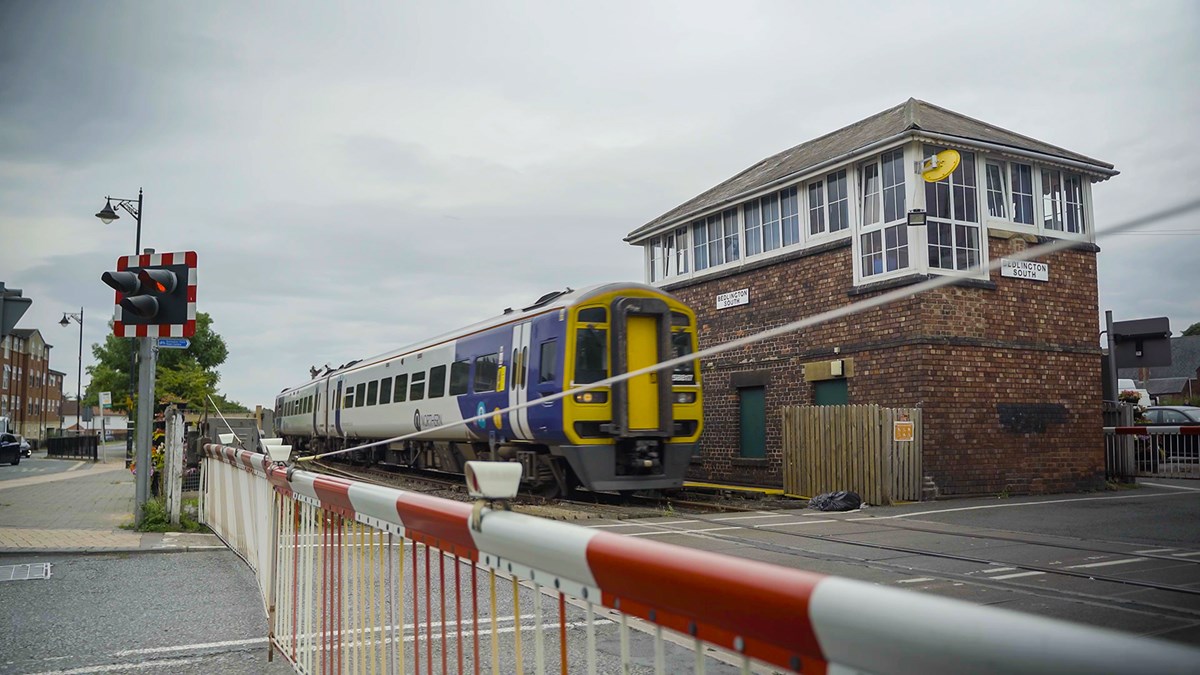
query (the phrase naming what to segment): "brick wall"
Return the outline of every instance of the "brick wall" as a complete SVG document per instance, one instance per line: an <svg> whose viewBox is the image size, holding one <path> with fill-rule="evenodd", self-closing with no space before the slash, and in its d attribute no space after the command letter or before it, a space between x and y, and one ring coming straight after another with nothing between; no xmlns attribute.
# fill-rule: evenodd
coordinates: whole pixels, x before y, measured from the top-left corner
<svg viewBox="0 0 1200 675"><path fill-rule="evenodd" d="M948 287L717 356L703 363L706 429L701 440L701 458L692 467L690 478L774 487L781 486L781 405L812 405L813 385L803 379L803 363L853 357L855 374L847 379L850 402L923 407L925 470L943 494L1036 493L1098 488L1103 472L1095 252L1075 249L1051 256L1049 283L993 277L990 283ZM697 311L701 348L721 343L852 303L868 296L854 295L849 244L806 253L770 265L669 289ZM766 379L766 459L740 458L738 396L732 379L740 373ZM745 288L750 290L750 304L717 311L716 295ZM992 260L1024 248L1025 240L992 237L989 241Z"/></svg>

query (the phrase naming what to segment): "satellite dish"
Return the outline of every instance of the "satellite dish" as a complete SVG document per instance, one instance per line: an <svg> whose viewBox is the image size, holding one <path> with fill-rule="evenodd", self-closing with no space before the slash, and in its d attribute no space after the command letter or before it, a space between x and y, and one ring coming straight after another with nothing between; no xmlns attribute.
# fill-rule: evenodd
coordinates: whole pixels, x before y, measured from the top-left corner
<svg viewBox="0 0 1200 675"><path fill-rule="evenodd" d="M961 159L960 153L953 149L946 149L929 158L925 159L922 164L922 177L927 182L937 182L946 178L959 166Z"/></svg>

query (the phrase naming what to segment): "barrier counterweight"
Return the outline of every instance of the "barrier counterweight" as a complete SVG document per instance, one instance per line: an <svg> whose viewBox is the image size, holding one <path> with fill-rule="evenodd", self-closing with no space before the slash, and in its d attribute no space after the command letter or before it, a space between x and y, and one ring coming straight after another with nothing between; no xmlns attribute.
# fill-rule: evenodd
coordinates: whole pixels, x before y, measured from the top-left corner
<svg viewBox="0 0 1200 675"><path fill-rule="evenodd" d="M272 647L303 673L469 673L748 672L1012 673L1192 672L1200 650L1173 644L609 533L507 512L486 510L478 529L471 529L471 505L274 466L263 455L212 445L206 447L205 519L255 570L268 614Z"/></svg>

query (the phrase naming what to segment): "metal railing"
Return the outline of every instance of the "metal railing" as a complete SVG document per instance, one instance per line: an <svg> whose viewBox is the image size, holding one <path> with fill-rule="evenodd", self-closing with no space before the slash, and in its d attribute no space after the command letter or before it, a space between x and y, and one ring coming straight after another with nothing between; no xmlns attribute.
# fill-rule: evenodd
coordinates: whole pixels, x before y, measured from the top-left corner
<svg viewBox="0 0 1200 675"><path fill-rule="evenodd" d="M1200 426L1159 426L1153 427L1136 425L1104 428L1106 468L1106 479L1128 481L1139 477L1178 478L1200 479Z"/></svg>
<svg viewBox="0 0 1200 675"><path fill-rule="evenodd" d="M1134 665L1146 672L1191 672L1200 655L1194 648L631 537L489 508L474 522L471 505L272 465L265 455L217 445L207 445L202 512L208 525L255 570L269 620L271 645L301 672L415 673L630 672L822 672L933 673L994 672L1122 672Z"/></svg>
<svg viewBox="0 0 1200 675"><path fill-rule="evenodd" d="M98 437L94 435L82 435L78 436L70 436L54 437L46 439L47 449L47 457L79 459L90 459L96 462L99 458L98 449L99 448Z"/></svg>

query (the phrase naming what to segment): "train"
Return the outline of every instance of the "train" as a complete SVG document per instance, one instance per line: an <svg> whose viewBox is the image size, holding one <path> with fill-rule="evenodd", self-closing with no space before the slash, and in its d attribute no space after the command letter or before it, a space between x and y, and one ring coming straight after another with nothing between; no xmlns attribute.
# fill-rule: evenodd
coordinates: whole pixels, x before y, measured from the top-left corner
<svg viewBox="0 0 1200 675"><path fill-rule="evenodd" d="M310 381L282 390L275 399L275 432L301 456L337 451L344 461L396 470L415 469L462 474L469 460L520 462L523 489L552 498L579 490L628 493L681 487L703 428L701 375L698 360L685 361L667 373L656 371L508 412L500 411L698 351L696 314L675 296L651 286L631 281L549 292L528 306L384 354L310 372ZM389 440L425 429L425 434L401 441ZM488 415L465 425L463 420Z"/></svg>

